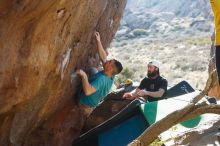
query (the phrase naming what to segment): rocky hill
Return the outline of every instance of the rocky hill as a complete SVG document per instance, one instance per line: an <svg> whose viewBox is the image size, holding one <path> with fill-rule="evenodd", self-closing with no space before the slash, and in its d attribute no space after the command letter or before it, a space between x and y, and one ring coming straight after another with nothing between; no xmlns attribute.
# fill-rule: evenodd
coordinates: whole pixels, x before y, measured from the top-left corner
<svg viewBox="0 0 220 146"><path fill-rule="evenodd" d="M176 1L168 0L128 0L128 3L126 9L130 9L135 10L139 9L140 10L142 9L146 11L146 9L149 9L153 11L160 12L169 12L173 13L177 16L184 17L191 17L195 18L198 17L198 16L207 18L210 14L211 10L210 9L209 2L205 0L196 0L192 1L188 0L180 0Z"/></svg>
<svg viewBox="0 0 220 146"><path fill-rule="evenodd" d="M126 29L131 31L135 29L146 29L146 34L156 36L162 39L160 36L167 37L168 36L174 38L174 36L181 36L186 35L190 36L198 34L203 34L204 35L208 32L213 31L212 22L212 15L210 7L208 2L204 0L194 0L196 1L184 0L175 1L169 0L139 0L135 1L133 0L129 0L126 8L124 18L121 24L121 32L116 33L120 36L124 33L122 32Z"/></svg>

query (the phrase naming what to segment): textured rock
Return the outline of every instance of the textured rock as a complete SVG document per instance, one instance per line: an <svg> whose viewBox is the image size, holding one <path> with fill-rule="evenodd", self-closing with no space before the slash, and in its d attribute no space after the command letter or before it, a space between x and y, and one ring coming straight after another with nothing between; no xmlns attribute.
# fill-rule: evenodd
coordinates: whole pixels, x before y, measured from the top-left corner
<svg viewBox="0 0 220 146"><path fill-rule="evenodd" d="M96 48L93 36L95 30L99 31L101 35L104 47L108 46L113 38L118 27L127 0L91 0L87 1L77 0L61 0L57 1L51 0L44 1L18 0L1 0L0 5L0 56L1 60L0 65L0 144L5 146L10 145L22 146L39 145L70 145L72 140L78 135L81 127L80 119L81 115L77 105L77 100L74 96L78 88L79 83L79 79L74 79L72 85L70 81L70 75L77 67L84 68L90 67L89 58L96 56Z"/></svg>
<svg viewBox="0 0 220 146"><path fill-rule="evenodd" d="M200 146L215 145L219 145L220 143L220 131L219 127L220 121L220 116L218 115L209 115L212 120L206 121L194 128L184 132L173 132L176 135L173 135L173 138L169 138L165 144L167 145L174 146L179 145L196 146ZM169 134L171 135L173 134Z"/></svg>

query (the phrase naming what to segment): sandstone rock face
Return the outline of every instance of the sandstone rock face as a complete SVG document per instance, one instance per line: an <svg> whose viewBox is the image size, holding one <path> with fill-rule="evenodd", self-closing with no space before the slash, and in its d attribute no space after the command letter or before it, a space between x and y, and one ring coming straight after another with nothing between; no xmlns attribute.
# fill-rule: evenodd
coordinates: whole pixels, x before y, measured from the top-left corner
<svg viewBox="0 0 220 146"><path fill-rule="evenodd" d="M89 59L96 56L97 53L93 34L95 30L99 31L101 35L104 47L108 47L116 32L126 4L126 0L91 0L87 1L77 0L56 0L36 1L26 0L22 1L18 0L1 0L0 3L0 95L0 146L6 146L55 145L66 146L71 145L71 141L78 135L82 126L80 122L81 115L77 105L77 99L74 95L78 89L79 79L74 79L71 85L70 75L75 69L80 67L84 69L90 66ZM99 62L96 58L95 62Z"/></svg>

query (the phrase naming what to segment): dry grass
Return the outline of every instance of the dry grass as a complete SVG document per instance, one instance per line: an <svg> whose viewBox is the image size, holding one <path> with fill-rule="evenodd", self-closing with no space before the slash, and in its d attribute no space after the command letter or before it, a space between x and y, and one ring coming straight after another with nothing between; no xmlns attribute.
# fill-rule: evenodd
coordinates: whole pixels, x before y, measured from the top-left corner
<svg viewBox="0 0 220 146"><path fill-rule="evenodd" d="M176 40L164 41L162 42L157 40L153 41L149 41L147 38L141 37L143 38L137 38L125 40L117 41L113 41L112 46L109 50L111 53L109 57L112 58L116 58L121 60L122 64L134 72L133 80L140 81L146 74L147 68L147 62L151 59L156 59L162 63L161 73L168 81L170 86L171 85L175 84L182 80L186 80L190 82L193 87L199 89L203 89L208 76L207 70L208 66L209 53L210 45L210 39L206 37L200 38L189 38L182 40Z"/></svg>

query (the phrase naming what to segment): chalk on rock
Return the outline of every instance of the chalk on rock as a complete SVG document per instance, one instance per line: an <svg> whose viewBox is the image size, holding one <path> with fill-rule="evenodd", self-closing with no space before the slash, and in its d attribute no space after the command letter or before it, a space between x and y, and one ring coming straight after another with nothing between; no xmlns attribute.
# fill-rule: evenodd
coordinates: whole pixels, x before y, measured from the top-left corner
<svg viewBox="0 0 220 146"><path fill-rule="evenodd" d="M78 76L75 72L71 74L71 84L75 81L73 80L77 80L75 79L79 77Z"/></svg>

